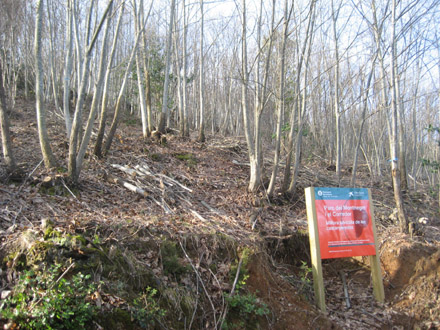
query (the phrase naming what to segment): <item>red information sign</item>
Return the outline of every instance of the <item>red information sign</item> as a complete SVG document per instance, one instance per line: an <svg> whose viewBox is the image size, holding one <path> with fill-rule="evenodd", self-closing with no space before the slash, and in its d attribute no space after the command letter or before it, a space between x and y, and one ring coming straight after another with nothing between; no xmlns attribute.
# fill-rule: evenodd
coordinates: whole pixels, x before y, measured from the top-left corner
<svg viewBox="0 0 440 330"><path fill-rule="evenodd" d="M363 188L315 188L315 201L321 257L322 259L374 255L376 254L373 229L371 217L370 206L368 194L368 190Z"/></svg>

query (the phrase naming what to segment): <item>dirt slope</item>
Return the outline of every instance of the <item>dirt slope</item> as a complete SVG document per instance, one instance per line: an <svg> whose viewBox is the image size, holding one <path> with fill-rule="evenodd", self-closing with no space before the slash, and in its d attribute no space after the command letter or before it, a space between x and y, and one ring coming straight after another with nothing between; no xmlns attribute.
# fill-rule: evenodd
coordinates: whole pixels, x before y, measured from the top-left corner
<svg viewBox="0 0 440 330"><path fill-rule="evenodd" d="M248 168L246 164L246 147L243 140L232 138L209 138L205 145L169 134L166 144L140 138L140 126L127 119L122 124L109 156L102 160L88 154L79 188L67 188L64 169L68 145L62 131L62 122L55 116L49 117L49 132L60 167L49 172L42 167L32 104L20 101L11 121L14 147L19 162L29 176L22 182L5 182L0 186L1 292L11 290L21 271L16 262L22 255L31 266L31 259L26 251L43 242L52 244L51 248L43 250L45 262L74 260L85 271L93 271L95 278L106 282L95 301L103 310L112 311L128 305L133 294L147 286L158 287L163 305L175 316L165 318L159 327L172 328L191 325L195 328L213 328L220 325L222 319L237 327L246 326L223 316L226 310L233 312L227 298L236 287L233 280L241 266L240 280L244 282L243 292L255 293L257 306L260 300L269 307L270 313L250 319L262 328L285 329L335 328L382 329L410 329L416 326L427 329L440 327L440 251L439 247L440 225L435 200L422 189L405 194L407 211L412 222L426 216L427 224L419 226L416 235L409 237L398 233L394 220L390 180L372 181L365 168L359 174L363 186L372 188L379 234L379 243L386 290L386 301L383 305L374 301L367 266L362 258L326 261L324 267L328 314L324 315L313 307L305 208L303 189L309 186L335 186L334 174L322 160L310 161L302 166L297 196L289 199L279 194L270 202L261 195L255 196L247 193ZM345 273L352 307L346 309L340 270ZM56 237L73 237L82 234L85 242L60 245ZM133 184L144 191L136 193L127 189L123 182ZM117 270L100 260L98 255L114 264L117 259ZM246 250L252 251L248 260L240 264ZM106 328L104 321L97 320L95 325ZM347 183L350 174L346 171L343 183ZM126 285L126 290L118 291L116 286ZM139 274L147 269L148 276ZM48 235L47 222L52 230ZM128 327L121 321L121 328Z"/></svg>

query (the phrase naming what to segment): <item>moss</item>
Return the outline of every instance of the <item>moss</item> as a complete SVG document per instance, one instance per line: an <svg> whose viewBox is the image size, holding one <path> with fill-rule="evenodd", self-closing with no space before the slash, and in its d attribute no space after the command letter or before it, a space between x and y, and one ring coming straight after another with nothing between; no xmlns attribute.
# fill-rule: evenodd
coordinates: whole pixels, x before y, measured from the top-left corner
<svg viewBox="0 0 440 330"><path fill-rule="evenodd" d="M39 264L43 262L51 262L55 259L57 251L54 247L54 243L49 241L36 241L32 246L26 253L26 260L27 266L31 266Z"/></svg>
<svg viewBox="0 0 440 330"><path fill-rule="evenodd" d="M177 153L173 155L175 158L186 162L186 164L190 167L194 167L196 164L197 166L197 160L193 154L189 153Z"/></svg>
<svg viewBox="0 0 440 330"><path fill-rule="evenodd" d="M3 261L6 265L8 268L12 268L17 270L20 271L26 268L27 264L27 260L26 256L23 252L18 250L11 253L6 256L3 260Z"/></svg>
<svg viewBox="0 0 440 330"><path fill-rule="evenodd" d="M162 155L154 153L150 155L150 158L154 161L158 162L162 160Z"/></svg>
<svg viewBox="0 0 440 330"><path fill-rule="evenodd" d="M116 308L108 312L102 313L99 316L97 322L103 329L124 330L130 330L135 329L131 316L130 312L126 310L120 308Z"/></svg>
<svg viewBox="0 0 440 330"><path fill-rule="evenodd" d="M248 265L251 257L255 255L255 251L252 249L248 247L244 247L240 250L242 251L237 251L237 253L242 261L240 268L239 278L237 283L245 283L247 278L249 277ZM229 273L229 280L231 284L234 282L238 268L239 263L240 263L238 258L238 260L236 259L231 265Z"/></svg>
<svg viewBox="0 0 440 330"><path fill-rule="evenodd" d="M39 191L39 193L51 196L53 196L72 197L72 192L75 196L79 196L80 192L80 190L76 187L72 187L68 189L63 185L57 182L54 182L53 185L49 186L40 186Z"/></svg>
<svg viewBox="0 0 440 330"><path fill-rule="evenodd" d="M70 240L72 248L73 247L79 247L87 244L87 242L86 238L80 235L68 235L68 236Z"/></svg>
<svg viewBox="0 0 440 330"><path fill-rule="evenodd" d="M176 246L178 245L174 242L166 240L165 239L162 243L160 248L162 257L162 263L165 275L174 275L178 281L182 275L186 273L190 269L186 265L182 265L181 260L179 259L183 257L183 253L181 249Z"/></svg>

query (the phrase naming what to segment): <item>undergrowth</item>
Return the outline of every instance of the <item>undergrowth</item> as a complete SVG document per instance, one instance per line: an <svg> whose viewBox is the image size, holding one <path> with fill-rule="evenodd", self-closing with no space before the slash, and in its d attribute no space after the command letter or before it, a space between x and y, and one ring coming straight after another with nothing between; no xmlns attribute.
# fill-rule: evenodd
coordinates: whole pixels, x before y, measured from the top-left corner
<svg viewBox="0 0 440 330"><path fill-rule="evenodd" d="M24 271L14 288L12 295L2 302L0 306L1 314L1 318L7 320L13 324L18 325L20 329L83 329L96 314L97 310L95 305L90 303L90 297L96 288L94 284L89 282L90 275L84 275L80 273L74 275L69 279L60 276L61 270L61 265L54 265L45 271L36 272L32 270Z"/></svg>

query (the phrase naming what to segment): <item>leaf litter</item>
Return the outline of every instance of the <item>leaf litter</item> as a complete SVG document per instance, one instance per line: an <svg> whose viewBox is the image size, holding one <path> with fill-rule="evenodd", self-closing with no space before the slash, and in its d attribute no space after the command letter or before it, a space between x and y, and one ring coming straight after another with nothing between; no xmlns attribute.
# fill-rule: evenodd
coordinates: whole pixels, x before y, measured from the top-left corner
<svg viewBox="0 0 440 330"><path fill-rule="evenodd" d="M359 258L325 261L323 265L328 312L325 316L313 307L311 287L303 284L310 273L301 274L300 261L310 262L307 239L298 239L298 233L307 233L307 224L302 189L309 186L335 186L335 176L322 160L307 163L301 168L298 194L290 200L278 193L271 202L263 196L246 193L248 174L245 143L243 139L211 137L203 144L175 136L169 136L167 144L163 145L140 138L140 131L121 125L121 139L116 140L107 159L100 160L89 154L82 173L79 187L68 192L62 187L50 194L42 188L47 177L65 180L62 172L45 170L41 164L32 107L24 102L20 121L13 119L11 128L18 159L29 175L25 182L2 185L0 191L0 232L2 259L10 246L28 230L41 231L41 224L48 218L59 232L95 231L103 242L126 251L123 257L134 272L138 264L147 267L167 286L177 287L178 282L206 294L212 304L205 305L205 326L215 327L212 315L220 316L225 309L224 294L232 289L230 279L232 260L221 253L218 241L207 238L208 234L224 235L231 243L220 248L233 250L240 246L251 246L258 252L252 263L248 265L250 277L247 285L272 307L272 315L263 323L268 328L285 329L295 325L296 329L318 328L399 329L434 329L440 327L439 222L435 200L421 189L406 194L406 206L410 219L416 222L421 218L429 219L428 223L418 226L418 232L412 237L399 234L393 216L393 201L389 182L374 182L365 171L360 170L359 176L363 185L372 188L387 301L383 305L374 301L366 259ZM165 236L177 242L176 247L184 251L177 263L193 270L178 279L165 274L160 247ZM67 158L67 143L57 117L49 116L49 135L57 143L54 150L59 160ZM109 308L125 304L124 298L104 292L97 292L94 297L96 303ZM3 264L0 275L2 293L9 290L18 274L8 272ZM340 271L344 273L351 306L347 307ZM141 241L151 248L144 250L128 250ZM200 303L201 295L192 299L194 309ZM343 184L348 184L349 174L343 176ZM187 159L176 155L189 155ZM107 256L112 257L110 248Z"/></svg>

